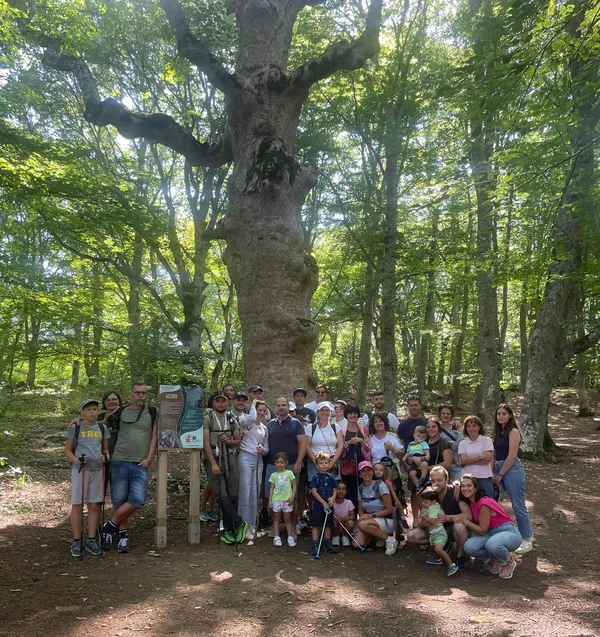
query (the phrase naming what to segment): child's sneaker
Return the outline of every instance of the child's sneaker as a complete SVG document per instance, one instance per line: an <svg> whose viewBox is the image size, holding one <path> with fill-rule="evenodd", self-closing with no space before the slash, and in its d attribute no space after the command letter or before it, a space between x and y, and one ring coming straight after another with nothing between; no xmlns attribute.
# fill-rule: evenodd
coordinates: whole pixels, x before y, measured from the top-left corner
<svg viewBox="0 0 600 637"><path fill-rule="evenodd" d="M318 555L319 546L319 542L315 541L313 541L312 550L312 556L315 557Z"/></svg>
<svg viewBox="0 0 600 637"><path fill-rule="evenodd" d="M291 547L295 547L296 545L296 541L293 537L289 536L288 535L287 542L288 546Z"/></svg>
<svg viewBox="0 0 600 637"><path fill-rule="evenodd" d="M342 546L347 547L351 546L351 543L349 537L345 536L343 536L341 542L342 542Z"/></svg>
<svg viewBox="0 0 600 637"><path fill-rule="evenodd" d="M129 548L129 541L128 536L120 536L119 539L117 549L119 553L128 553L130 549Z"/></svg>
<svg viewBox="0 0 600 637"><path fill-rule="evenodd" d="M280 536L276 536L273 538L273 542L274 546L278 547L282 547L282 541Z"/></svg>
<svg viewBox="0 0 600 637"><path fill-rule="evenodd" d="M332 545L335 546L339 546L340 544L340 540L339 536L337 536L332 538Z"/></svg>
<svg viewBox="0 0 600 637"><path fill-rule="evenodd" d="M96 539L88 538L86 545L86 551L92 555L96 556L101 554L102 551Z"/></svg>
<svg viewBox="0 0 600 637"><path fill-rule="evenodd" d="M333 546L331 540L324 540L323 545L327 553L334 554L338 554L338 552Z"/></svg>
<svg viewBox="0 0 600 637"><path fill-rule="evenodd" d="M455 574L459 570L458 566L454 563L453 563L447 567L447 576L451 576Z"/></svg>
<svg viewBox="0 0 600 637"><path fill-rule="evenodd" d="M82 542L81 540L73 540L71 546L71 555L74 557L81 557L83 553Z"/></svg>

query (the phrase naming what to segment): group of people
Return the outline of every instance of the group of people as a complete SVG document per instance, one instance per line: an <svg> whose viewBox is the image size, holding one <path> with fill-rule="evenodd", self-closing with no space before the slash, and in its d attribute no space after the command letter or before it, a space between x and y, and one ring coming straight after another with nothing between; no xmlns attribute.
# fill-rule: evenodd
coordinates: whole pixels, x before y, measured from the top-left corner
<svg viewBox="0 0 600 637"><path fill-rule="evenodd" d="M328 401L326 386L318 385L312 403L305 388L294 389L292 401L280 396L271 408L263 399L263 389L255 385L247 393L227 384L207 402L203 425L203 456L207 482L202 498L201 521L218 521L223 543L236 544L257 538L260 526L269 526L274 545L281 548L283 532L289 547L296 546L298 536L311 526L313 555L319 558L321 550L337 554L339 546L351 546L363 550L374 542L390 555L406 543L432 548L427 564L446 564L448 576L468 567L468 555L486 563L488 570L502 578L511 578L516 565L513 553L525 553L533 549L533 534L525 497L525 474L518 453L521 437L512 408L505 403L497 407L490 437L480 419L469 415L462 424L456 421L452 405L440 404L437 415L424 417L419 396L410 395L407 402L409 417L401 421L384 409L385 397L380 391L373 395L373 410L363 414L358 406L342 400ZM156 412L145 404L146 388L140 383L132 385L132 403L124 408L116 391L103 396L102 407L90 398L81 405L81 419L68 430L67 455L73 463L73 555L83 550L78 524L81 502L78 473L80 459L72 446L77 425L80 445L91 438L99 444L93 453L86 447L88 469L103 455L111 459L110 478L114 515L96 534L97 515L90 504L87 552L99 550L97 537L106 551L115 541L119 551L128 551L127 519L144 503L148 468L156 450ZM517 521L515 526L499 501L508 496ZM408 487L413 528L409 528L404 486ZM87 494L91 505L98 499L96 486Z"/></svg>

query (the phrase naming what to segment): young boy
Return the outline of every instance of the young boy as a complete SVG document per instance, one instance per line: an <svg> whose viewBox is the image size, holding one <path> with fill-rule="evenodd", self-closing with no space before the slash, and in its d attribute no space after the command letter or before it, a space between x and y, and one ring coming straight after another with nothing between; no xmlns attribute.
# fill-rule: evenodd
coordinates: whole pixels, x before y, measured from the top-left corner
<svg viewBox="0 0 600 637"><path fill-rule="evenodd" d="M447 566L447 576L453 575L458 571L458 567L452 560L444 548L448 540L448 535L442 523L434 523L429 529L429 537L430 543L437 557L442 559ZM442 513L442 511L437 492L433 488L428 487L420 494L427 519L437 521L437 517Z"/></svg>
<svg viewBox="0 0 600 637"><path fill-rule="evenodd" d="M68 430L65 448L65 455L72 462L71 523L73 538L71 553L73 557L81 557L83 550L81 533L82 501L87 498L88 518L88 537L85 550L92 555L101 555L101 549L95 536L98 527L100 514L100 504L103 499L103 484L102 455L108 460L109 452L108 441L110 434L105 424L98 424L97 419L99 402L93 399L84 399L80 406L80 421L71 424ZM85 480L82 494L82 479ZM80 431L76 437L77 427Z"/></svg>
<svg viewBox="0 0 600 637"><path fill-rule="evenodd" d="M314 457L318 473L314 475L310 483L310 487L313 500L312 530L313 549L312 553L315 557L319 549L319 545L321 529L325 524L324 539L325 550L329 553L337 554L339 552L332 546L331 535L331 529L334 525L333 508L337 492L336 480L328 471L330 460L328 453L321 451ZM328 516L324 515L327 510Z"/></svg>
<svg viewBox="0 0 600 637"><path fill-rule="evenodd" d="M427 429L423 426L417 426L414 431L414 440L408 444L406 453L402 460L412 482L418 488L422 487L427 476L429 466L430 452L428 443L426 442L427 434ZM417 476L420 471L420 480Z"/></svg>

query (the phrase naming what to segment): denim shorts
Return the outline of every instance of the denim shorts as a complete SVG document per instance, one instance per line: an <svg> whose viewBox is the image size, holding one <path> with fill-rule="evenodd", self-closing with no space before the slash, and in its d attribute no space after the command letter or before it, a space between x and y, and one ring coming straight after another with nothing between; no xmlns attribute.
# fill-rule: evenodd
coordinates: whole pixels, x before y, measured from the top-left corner
<svg viewBox="0 0 600 637"><path fill-rule="evenodd" d="M114 511L126 502L140 509L144 505L146 498L148 478L148 469L134 462L120 461L113 461L111 464L111 495Z"/></svg>

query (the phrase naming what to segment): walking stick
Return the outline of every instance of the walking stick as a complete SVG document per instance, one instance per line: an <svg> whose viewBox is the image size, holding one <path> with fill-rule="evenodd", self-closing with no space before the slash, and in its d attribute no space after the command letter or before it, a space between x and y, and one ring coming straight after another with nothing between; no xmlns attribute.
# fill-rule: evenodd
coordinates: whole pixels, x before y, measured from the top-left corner
<svg viewBox="0 0 600 637"><path fill-rule="evenodd" d="M107 470L108 462L106 454L102 454L103 477L102 492L101 515L101 524L100 529L98 533L98 537L101 549L101 554L104 559L104 552L103 543L101 539L101 530L103 529L105 521L105 505L107 482Z"/></svg>
<svg viewBox="0 0 600 637"><path fill-rule="evenodd" d="M255 534L254 539L257 540L258 538L258 531L260 511L259 503L260 499L260 484L259 473L260 455L257 451L257 457L255 470L256 478L256 515Z"/></svg>
<svg viewBox="0 0 600 637"><path fill-rule="evenodd" d="M82 476L81 493L81 511L80 526L80 530L81 552L80 559L83 559L83 553L84 555L83 546L84 518L85 485L85 465L86 457L84 454L79 457L80 463L79 472Z"/></svg>
<svg viewBox="0 0 600 637"><path fill-rule="evenodd" d="M325 530L327 524L327 520L329 513L328 509L325 512L325 516L322 529L319 543L316 555L315 554L315 559L320 559L320 552L323 539Z"/></svg>
<svg viewBox="0 0 600 637"><path fill-rule="evenodd" d="M361 552L364 552L366 549L361 545L357 542L353 536L342 522L338 516L334 515L334 517L338 522L342 528L353 542L354 542Z"/></svg>

